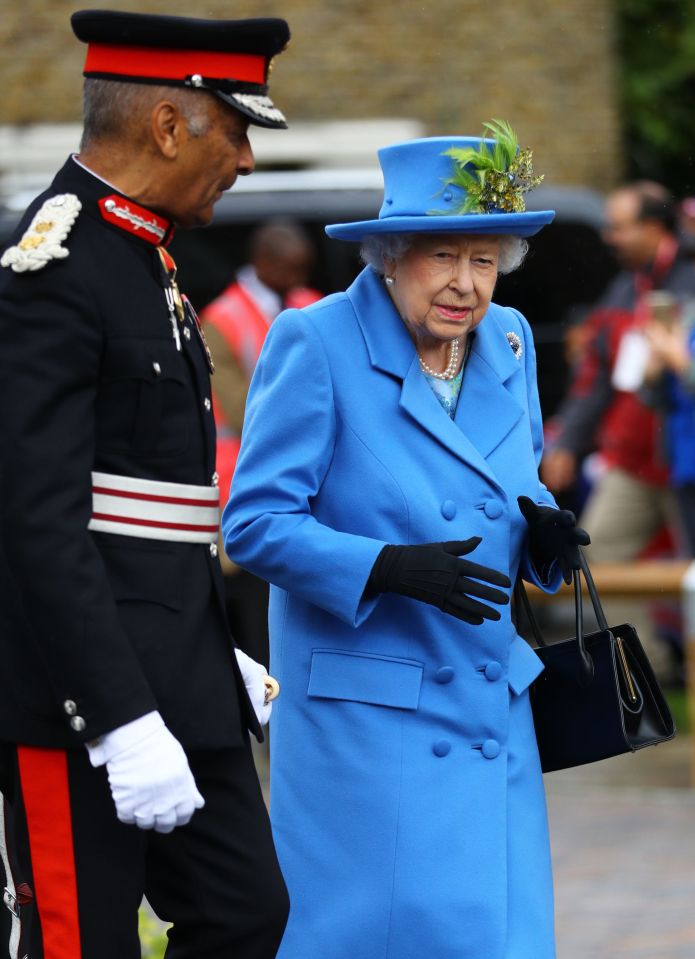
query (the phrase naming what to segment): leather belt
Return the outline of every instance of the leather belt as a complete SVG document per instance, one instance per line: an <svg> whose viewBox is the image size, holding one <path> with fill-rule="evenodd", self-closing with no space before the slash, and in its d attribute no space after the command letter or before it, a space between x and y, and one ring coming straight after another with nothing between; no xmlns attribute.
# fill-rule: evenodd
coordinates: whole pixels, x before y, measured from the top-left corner
<svg viewBox="0 0 695 959"><path fill-rule="evenodd" d="M219 490L217 486L199 486L148 480L99 472L92 472L93 513L87 528L93 531L157 540L212 544L217 542L220 521Z"/></svg>

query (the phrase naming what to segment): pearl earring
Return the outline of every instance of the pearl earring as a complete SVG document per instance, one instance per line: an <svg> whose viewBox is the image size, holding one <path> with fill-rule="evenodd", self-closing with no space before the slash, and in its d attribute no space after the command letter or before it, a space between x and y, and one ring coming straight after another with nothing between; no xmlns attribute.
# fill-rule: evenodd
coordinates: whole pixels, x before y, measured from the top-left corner
<svg viewBox="0 0 695 959"><path fill-rule="evenodd" d="M394 283L395 282L393 277L387 276L385 278L385 282L387 286L392 287Z"/></svg>

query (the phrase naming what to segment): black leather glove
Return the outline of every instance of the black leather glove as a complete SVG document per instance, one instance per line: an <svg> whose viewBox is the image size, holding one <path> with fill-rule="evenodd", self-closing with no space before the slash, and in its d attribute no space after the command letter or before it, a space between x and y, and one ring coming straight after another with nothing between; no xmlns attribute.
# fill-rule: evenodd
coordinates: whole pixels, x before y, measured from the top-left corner
<svg viewBox="0 0 695 959"><path fill-rule="evenodd" d="M525 495L517 499L520 510L528 525L529 547L530 555L538 571L548 567L554 560L558 561L564 581L568 584L572 581L572 571L580 568L580 556L579 547L589 545L590 541L589 534L583 529L576 526L576 518L573 512L539 505Z"/></svg>
<svg viewBox="0 0 695 959"><path fill-rule="evenodd" d="M435 606L453 616L474 625L481 625L485 619L500 620L500 612L478 601L475 597L500 605L509 604L509 596L476 580L480 580L507 588L511 586L509 578L499 571L457 558L473 551L482 540L479 536L468 540L407 546L385 546L379 554L371 572L365 592L372 595L383 592L395 592Z"/></svg>

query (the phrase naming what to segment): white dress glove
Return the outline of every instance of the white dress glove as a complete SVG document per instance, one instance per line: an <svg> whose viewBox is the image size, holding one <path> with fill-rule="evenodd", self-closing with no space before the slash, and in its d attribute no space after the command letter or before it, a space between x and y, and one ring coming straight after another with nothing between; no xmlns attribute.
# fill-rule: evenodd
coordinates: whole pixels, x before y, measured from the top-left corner
<svg viewBox="0 0 695 959"><path fill-rule="evenodd" d="M195 810L203 807L205 801L198 791L183 748L167 728L160 714L153 711L104 735L87 747L91 764L96 767L106 764L109 782L118 818L121 822L165 833L189 822Z"/></svg>
<svg viewBox="0 0 695 959"><path fill-rule="evenodd" d="M272 710L272 702L266 702L266 693L265 680L267 676L267 669L252 659L239 648L235 648L237 660L245 686L259 723L265 726L269 721Z"/></svg>

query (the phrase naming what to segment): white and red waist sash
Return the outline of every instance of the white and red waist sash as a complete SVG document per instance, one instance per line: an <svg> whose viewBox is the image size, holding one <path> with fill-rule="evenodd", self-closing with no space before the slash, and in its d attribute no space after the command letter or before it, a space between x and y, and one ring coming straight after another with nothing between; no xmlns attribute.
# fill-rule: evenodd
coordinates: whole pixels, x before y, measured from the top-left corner
<svg viewBox="0 0 695 959"><path fill-rule="evenodd" d="M151 539L195 543L215 543L218 537L220 520L219 491L218 486L201 486L155 481L99 472L92 472L93 509L88 528L93 531Z"/></svg>

